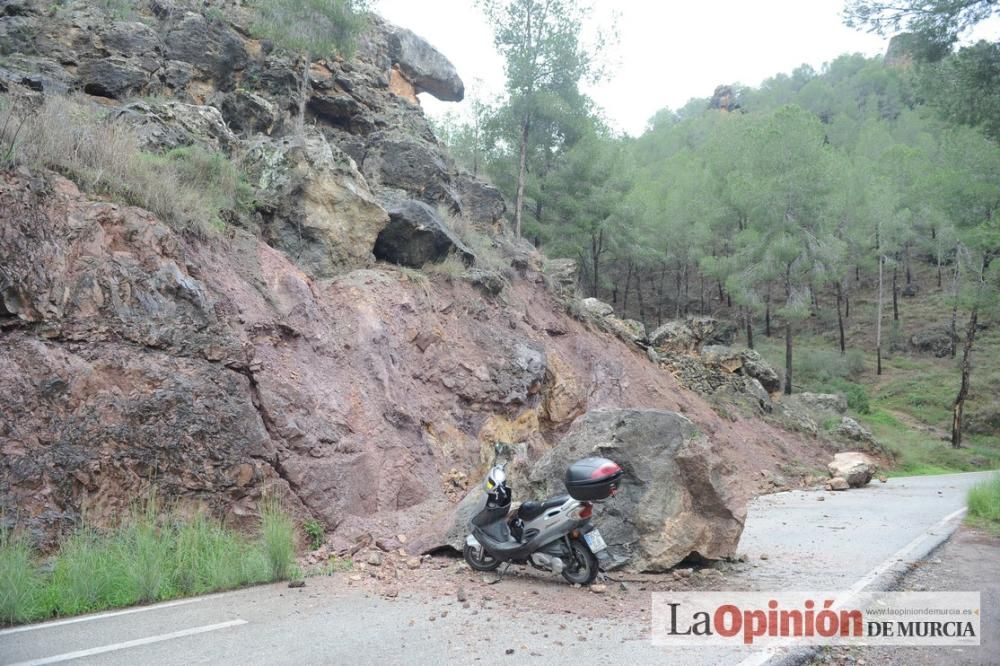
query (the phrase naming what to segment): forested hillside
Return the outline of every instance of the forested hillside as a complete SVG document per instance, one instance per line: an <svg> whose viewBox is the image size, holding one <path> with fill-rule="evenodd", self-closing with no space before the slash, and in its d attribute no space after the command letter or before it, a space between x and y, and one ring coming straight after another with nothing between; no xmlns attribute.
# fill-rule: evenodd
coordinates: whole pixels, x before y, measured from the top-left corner
<svg viewBox="0 0 1000 666"><path fill-rule="evenodd" d="M948 380L925 389L947 414L934 420L934 429L952 429L951 444L961 446L963 404L973 392L978 432L996 434L996 374L985 357L978 372L973 350L991 344L990 323L997 313L1000 188L1000 86L1000 45L984 40L953 49L960 31L992 13L993 2L965 2L958 14L926 17L914 8L909 32L894 37L884 58L845 54L817 70L805 65L788 74L777 74L756 87L720 84L710 98L693 99L680 110L661 109L638 138L617 135L581 91L581 81L601 75L595 48L583 44L584 16L572 13L536 30L536 41L526 46L511 37L513 20L500 21L492 7L498 46L508 59L508 91L495 105L475 103L471 121L444 120L440 131L469 168L484 172L515 202L523 201L522 233L548 254L577 259L581 290L613 305L617 313L650 326L690 314L712 314L738 323L746 345L758 347L784 370L784 389L830 387L831 380L875 385L863 390L878 393L892 354L916 352L936 367L924 373ZM847 7L849 20L888 32L907 25L908 14L895 16L876 3L856 2ZM980 393L973 391L969 376L978 377ZM537 66L526 75L525 61Z"/></svg>

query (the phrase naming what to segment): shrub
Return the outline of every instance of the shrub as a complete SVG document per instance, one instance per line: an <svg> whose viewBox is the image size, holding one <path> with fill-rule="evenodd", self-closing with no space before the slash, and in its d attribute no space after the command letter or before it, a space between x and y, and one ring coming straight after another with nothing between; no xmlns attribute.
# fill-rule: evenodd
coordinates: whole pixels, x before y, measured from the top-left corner
<svg viewBox="0 0 1000 666"><path fill-rule="evenodd" d="M10 105L6 120L0 120L0 155L7 163L52 169L72 179L84 190L107 195L121 202L146 208L174 227L204 233L221 226L220 211L244 209L252 199L252 191L242 180L237 169L224 155L193 147L177 149L164 155L156 155L142 151L140 139L134 129L121 121L107 119L103 112L68 97L49 96L37 110L18 109Z"/></svg>
<svg viewBox="0 0 1000 666"><path fill-rule="evenodd" d="M823 420L820 426L822 430L826 432L830 432L834 430L840 423L840 419L831 417Z"/></svg>
<svg viewBox="0 0 1000 666"><path fill-rule="evenodd" d="M845 366L848 376L855 378L859 377L866 371L865 355L862 351L855 349L847 351L844 356Z"/></svg>
<svg viewBox="0 0 1000 666"><path fill-rule="evenodd" d="M113 18L119 20L127 19L132 17L139 3L137 0L99 0L96 4L106 12Z"/></svg>
<svg viewBox="0 0 1000 666"><path fill-rule="evenodd" d="M31 548L22 535L15 534L7 530L0 530L0 624L28 621L34 617L40 598L43 582L39 573L31 558Z"/></svg>
<svg viewBox="0 0 1000 666"><path fill-rule="evenodd" d="M842 380L833 380L827 385L834 391L844 394L849 408L860 414L868 414L871 412L870 399L866 388L862 385L850 381Z"/></svg>
<svg viewBox="0 0 1000 666"><path fill-rule="evenodd" d="M795 381L807 384L823 384L835 379L844 379L852 375L846 355L841 355L839 351L831 350L800 348L797 357L795 370L799 378Z"/></svg>
<svg viewBox="0 0 1000 666"><path fill-rule="evenodd" d="M367 25L367 2L363 0L256 0L253 4L256 14L256 19L252 27L255 34L270 40L280 47L296 53L306 53L320 57L328 57L338 54L348 57L353 54L358 37Z"/></svg>
<svg viewBox="0 0 1000 666"><path fill-rule="evenodd" d="M322 524L318 521L314 519L310 519L304 523L303 528L309 540L310 545L313 550L320 548L322 546L325 539L325 531Z"/></svg>

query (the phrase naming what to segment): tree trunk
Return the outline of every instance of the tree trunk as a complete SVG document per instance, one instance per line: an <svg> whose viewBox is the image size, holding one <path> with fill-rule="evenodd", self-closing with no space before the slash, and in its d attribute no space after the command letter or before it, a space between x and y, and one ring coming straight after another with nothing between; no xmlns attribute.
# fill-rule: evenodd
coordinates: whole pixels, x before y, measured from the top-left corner
<svg viewBox="0 0 1000 666"><path fill-rule="evenodd" d="M747 345L750 350L754 349L753 332L753 314L749 305L746 309L746 313L745 317L746 325Z"/></svg>
<svg viewBox="0 0 1000 666"><path fill-rule="evenodd" d="M705 307L704 284L704 275L700 275L699 300L699 314L704 316L705 312Z"/></svg>
<svg viewBox="0 0 1000 666"><path fill-rule="evenodd" d="M527 161L527 148L530 126L530 117L526 114L522 120L520 144L519 163L517 182L515 209L515 236L520 239L521 234Z"/></svg>
<svg viewBox="0 0 1000 666"><path fill-rule="evenodd" d="M961 263L957 248L956 247L955 265L955 269L953 273L953 280L952 289L953 303L951 315L950 330L950 357L955 359L956 353L957 329L957 316L959 297L959 290L961 275Z"/></svg>
<svg viewBox="0 0 1000 666"><path fill-rule="evenodd" d="M841 306L843 298L842 283L838 280L836 293L837 299L837 312L839 335L840 350L842 355L846 353L845 339L844 326Z"/></svg>
<svg viewBox="0 0 1000 666"><path fill-rule="evenodd" d="M906 286L910 287L912 283L912 276L910 252L910 244L908 241L904 246L904 264L905 272Z"/></svg>
<svg viewBox="0 0 1000 666"><path fill-rule="evenodd" d="M689 290L689 267L687 263L685 263L684 268L684 301L683 314L686 316L688 313L688 305L690 301Z"/></svg>
<svg viewBox="0 0 1000 666"><path fill-rule="evenodd" d="M681 267L678 265L675 275L676 289L675 312L675 319L680 318L681 314L682 292L682 282Z"/></svg>
<svg viewBox="0 0 1000 666"><path fill-rule="evenodd" d="M792 332L792 327L789 319L785 324L785 343L786 347L785 372L785 381L784 392L787 396L792 394Z"/></svg>
<svg viewBox="0 0 1000 666"><path fill-rule="evenodd" d="M893 316L894 323L899 321L898 295L897 272L897 266L894 265L892 280L892 294Z"/></svg>
<svg viewBox="0 0 1000 666"><path fill-rule="evenodd" d="M951 439L953 448L960 448L962 444L962 424L965 401L968 395L971 371L971 357L977 326L978 312L984 289L989 266L993 258L992 252L987 251L983 258L967 330L961 365L961 381L960 388L953 407L953 415ZM958 255L955 262L959 261Z"/></svg>
<svg viewBox="0 0 1000 666"><path fill-rule="evenodd" d="M785 368L785 383L784 392L787 396L792 394L792 369L793 365L792 360L792 328L791 317L786 314L785 319L785 345L786 349ZM790 304L791 300L792 291L790 275L791 269L791 265L789 262L786 266L785 282L786 306Z"/></svg>
<svg viewBox="0 0 1000 666"><path fill-rule="evenodd" d="M844 298L845 300L845 308L844 319L850 319L850 297L848 292L845 292Z"/></svg>
<svg viewBox="0 0 1000 666"><path fill-rule="evenodd" d="M592 296L596 298L600 295L598 294L599 284L600 257L604 249L604 231L602 228L597 235L591 234L592 246L591 251L593 274Z"/></svg>
<svg viewBox="0 0 1000 666"><path fill-rule="evenodd" d="M639 309L639 321L645 324L645 312L642 289L641 282L641 272L636 271L636 291Z"/></svg>
<svg viewBox="0 0 1000 666"><path fill-rule="evenodd" d="M631 259L627 263L626 279L624 288L623 301L623 312L627 318L628 299L633 267L633 263Z"/></svg>
<svg viewBox="0 0 1000 666"><path fill-rule="evenodd" d="M769 286L765 300L765 336L769 338L772 336L771 323L770 296L770 288Z"/></svg>
<svg viewBox="0 0 1000 666"><path fill-rule="evenodd" d="M876 334L876 347L877 369L877 375L882 375L881 352L881 333L882 313L883 291L883 265L884 257L880 255L878 259L878 286L877 309Z"/></svg>
<svg viewBox="0 0 1000 666"><path fill-rule="evenodd" d="M723 287L721 280L717 280L717 285L719 297L719 301L720 305L725 301L725 295Z"/></svg>
<svg viewBox="0 0 1000 666"><path fill-rule="evenodd" d="M962 423L965 401L968 395L971 370L971 355L976 331L978 314L978 301L972 309L967 330L961 365L961 382L959 391L953 406L953 414L951 440L952 448L962 448Z"/></svg>
<svg viewBox="0 0 1000 666"><path fill-rule="evenodd" d="M657 326L659 327L662 322L664 280L666 271L666 264L661 265L660 277L657 290Z"/></svg>
<svg viewBox="0 0 1000 666"><path fill-rule="evenodd" d="M855 275L856 283L860 285L860 266L856 265L855 271Z"/></svg>

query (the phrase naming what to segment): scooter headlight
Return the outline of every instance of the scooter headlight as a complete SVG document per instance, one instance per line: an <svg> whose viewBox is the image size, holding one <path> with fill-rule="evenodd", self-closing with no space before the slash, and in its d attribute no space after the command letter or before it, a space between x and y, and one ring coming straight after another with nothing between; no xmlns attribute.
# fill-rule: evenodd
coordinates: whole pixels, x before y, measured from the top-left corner
<svg viewBox="0 0 1000 666"><path fill-rule="evenodd" d="M492 479L488 478L486 481L485 485L487 490L490 491L494 489L495 485Z"/></svg>

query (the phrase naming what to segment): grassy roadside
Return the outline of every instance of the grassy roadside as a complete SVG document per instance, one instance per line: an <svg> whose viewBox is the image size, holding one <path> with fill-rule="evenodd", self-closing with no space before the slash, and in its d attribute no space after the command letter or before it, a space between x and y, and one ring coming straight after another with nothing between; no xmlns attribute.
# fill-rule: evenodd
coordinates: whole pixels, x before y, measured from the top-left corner
<svg viewBox="0 0 1000 666"><path fill-rule="evenodd" d="M154 496L136 505L120 526L104 532L82 527L62 543L57 553L43 561L21 534L0 530L0 625L21 623L177 598L296 577L294 524L276 498L265 498L261 505L260 536L251 539L200 513L186 518L162 507Z"/></svg>
<svg viewBox="0 0 1000 666"><path fill-rule="evenodd" d="M995 535L1000 537L1000 474L995 474L989 479L973 486L969 491L967 499L968 510L966 522L971 525L988 531Z"/></svg>
<svg viewBox="0 0 1000 666"><path fill-rule="evenodd" d="M842 356L832 341L819 336L803 335L796 340L795 363L795 386L798 391L839 392L847 395L852 416L872 431L876 438L895 454L896 465L889 475L939 474L1000 468L1000 434L991 433L988 423L984 425L984 417L997 410L997 396L1000 392L1000 355L990 353L990 349L1000 349L1000 332L991 329L984 332L977 341L979 352L975 354L971 396L966 407L966 424L963 448L953 450L949 440L952 403L957 392L960 377L956 359L912 355L899 352L889 353L883 358L883 375L877 378L871 355L855 351ZM784 364L784 346L776 339L764 339L757 344L759 352L780 372Z"/></svg>

